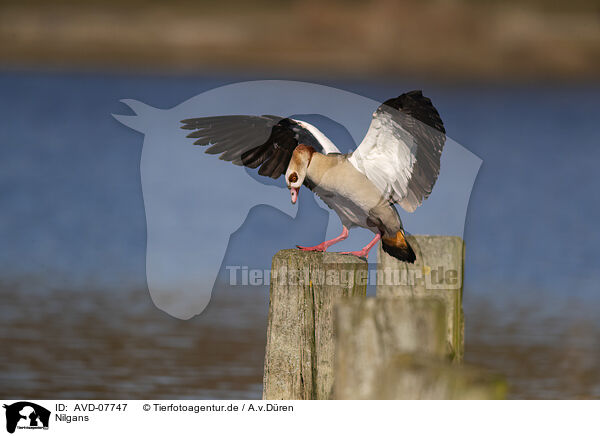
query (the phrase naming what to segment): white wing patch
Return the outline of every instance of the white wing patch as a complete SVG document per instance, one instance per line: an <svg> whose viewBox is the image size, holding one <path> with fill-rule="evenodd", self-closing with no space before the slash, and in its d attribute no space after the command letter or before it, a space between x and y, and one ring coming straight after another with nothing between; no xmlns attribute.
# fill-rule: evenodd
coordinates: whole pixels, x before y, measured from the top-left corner
<svg viewBox="0 0 600 436"><path fill-rule="evenodd" d="M416 161L417 145L413 136L400 125L397 119L388 112L381 112L377 111L373 116L371 124L364 139L349 159L350 163L367 177L381 192L385 196L395 202L400 203L402 207L411 212L416 209L401 202L409 195L408 187Z"/></svg>
<svg viewBox="0 0 600 436"><path fill-rule="evenodd" d="M325 153L325 154L336 153L340 153L339 149L335 146L331 140L316 127L309 123L304 121L292 119L302 127L310 132L321 145Z"/></svg>

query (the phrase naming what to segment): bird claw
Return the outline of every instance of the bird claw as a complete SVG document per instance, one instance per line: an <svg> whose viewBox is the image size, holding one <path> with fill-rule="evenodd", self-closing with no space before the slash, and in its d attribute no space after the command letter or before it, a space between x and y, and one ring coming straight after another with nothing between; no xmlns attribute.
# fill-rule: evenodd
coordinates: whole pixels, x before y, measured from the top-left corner
<svg viewBox="0 0 600 436"><path fill-rule="evenodd" d="M354 256L365 259L368 259L368 251L366 252L362 250L360 251L342 252L339 253L341 254L354 255Z"/></svg>
<svg viewBox="0 0 600 436"><path fill-rule="evenodd" d="M296 245L297 248L302 251L318 251L320 252L325 251L326 247L323 247L321 244L316 246L311 247L307 247Z"/></svg>

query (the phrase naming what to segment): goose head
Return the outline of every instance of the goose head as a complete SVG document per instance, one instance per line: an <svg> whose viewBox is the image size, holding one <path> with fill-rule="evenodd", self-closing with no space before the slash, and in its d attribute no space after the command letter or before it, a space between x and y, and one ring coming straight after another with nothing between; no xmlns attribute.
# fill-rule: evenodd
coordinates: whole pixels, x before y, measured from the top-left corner
<svg viewBox="0 0 600 436"><path fill-rule="evenodd" d="M297 201L300 188L304 182L309 164L315 149L304 144L300 144L295 148L285 175L287 186L291 194L291 201L294 205Z"/></svg>

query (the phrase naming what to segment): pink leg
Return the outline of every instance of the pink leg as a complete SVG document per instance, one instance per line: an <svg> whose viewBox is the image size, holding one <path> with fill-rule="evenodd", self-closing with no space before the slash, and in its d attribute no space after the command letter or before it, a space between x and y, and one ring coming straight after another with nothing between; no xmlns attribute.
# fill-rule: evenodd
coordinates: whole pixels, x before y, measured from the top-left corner
<svg viewBox="0 0 600 436"><path fill-rule="evenodd" d="M344 225L341 235L333 239L325 241L320 244L316 246L310 247L297 246L298 249L305 251L326 251L328 247L329 247L348 238L348 230Z"/></svg>
<svg viewBox="0 0 600 436"><path fill-rule="evenodd" d="M344 252L340 254L351 254L359 257L368 258L369 251L370 251L375 244L381 239L381 234L378 233L361 251Z"/></svg>

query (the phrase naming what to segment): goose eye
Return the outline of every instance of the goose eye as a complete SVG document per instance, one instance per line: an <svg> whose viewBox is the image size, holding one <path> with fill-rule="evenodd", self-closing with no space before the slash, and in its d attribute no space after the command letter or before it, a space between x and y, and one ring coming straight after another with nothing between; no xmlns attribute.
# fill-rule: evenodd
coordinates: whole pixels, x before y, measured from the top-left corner
<svg viewBox="0 0 600 436"><path fill-rule="evenodd" d="M295 172L291 174L288 179L290 183L295 183L298 179L297 172L296 174Z"/></svg>

